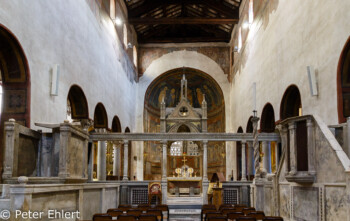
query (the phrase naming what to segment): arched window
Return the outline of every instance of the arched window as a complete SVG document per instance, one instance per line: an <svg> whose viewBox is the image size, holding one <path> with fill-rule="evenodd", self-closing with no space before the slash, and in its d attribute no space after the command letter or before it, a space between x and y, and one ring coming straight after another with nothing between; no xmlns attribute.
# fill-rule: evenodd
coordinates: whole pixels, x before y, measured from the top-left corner
<svg viewBox="0 0 350 221"><path fill-rule="evenodd" d="M112 132L120 132L122 131L120 121L118 117L119 116L114 116L113 120L112 121Z"/></svg>
<svg viewBox="0 0 350 221"><path fill-rule="evenodd" d="M67 119L88 119L88 105L87 100L83 91L79 86L75 85L73 85L70 89L68 94L67 103Z"/></svg>
<svg viewBox="0 0 350 221"><path fill-rule="evenodd" d="M284 94L281 102L280 111L280 119L283 120L287 118L298 116L302 116L302 106L300 93L298 87L294 85L290 85L287 89Z"/></svg>
<svg viewBox="0 0 350 221"><path fill-rule="evenodd" d="M338 104L338 115L339 123L343 123L345 122L347 117L350 117L350 38L349 38L341 54L338 65L337 78L337 82Z"/></svg>
<svg viewBox="0 0 350 221"><path fill-rule="evenodd" d="M97 128L103 128L108 129L108 120L106 111L104 105L102 103L98 103L95 108L94 119L94 127Z"/></svg>
<svg viewBox="0 0 350 221"><path fill-rule="evenodd" d="M266 132L270 133L275 131L275 123L274 110L271 104L269 103L267 103L264 107L261 116L260 126L261 132Z"/></svg>

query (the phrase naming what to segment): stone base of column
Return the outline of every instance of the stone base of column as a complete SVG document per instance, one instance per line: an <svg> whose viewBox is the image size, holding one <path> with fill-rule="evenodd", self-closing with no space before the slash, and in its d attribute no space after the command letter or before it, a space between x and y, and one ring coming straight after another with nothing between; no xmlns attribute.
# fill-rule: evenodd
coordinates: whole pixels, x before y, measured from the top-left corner
<svg viewBox="0 0 350 221"><path fill-rule="evenodd" d="M167 180L163 180L163 178L161 183L162 193L162 204L166 204L167 202Z"/></svg>
<svg viewBox="0 0 350 221"><path fill-rule="evenodd" d="M208 179L204 180L203 178L202 184L203 198L203 204L208 204L208 193L209 183Z"/></svg>
<svg viewBox="0 0 350 221"><path fill-rule="evenodd" d="M123 176L123 180L122 178L123 181L128 181L128 177L127 176Z"/></svg>
<svg viewBox="0 0 350 221"><path fill-rule="evenodd" d="M129 204L128 195L128 187L126 185L122 185L121 187L120 196L120 204Z"/></svg>

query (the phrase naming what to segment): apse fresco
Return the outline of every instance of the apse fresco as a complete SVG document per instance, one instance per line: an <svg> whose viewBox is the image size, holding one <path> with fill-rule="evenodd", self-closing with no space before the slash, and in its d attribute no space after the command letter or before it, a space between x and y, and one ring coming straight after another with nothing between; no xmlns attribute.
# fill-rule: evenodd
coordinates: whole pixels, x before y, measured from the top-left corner
<svg viewBox="0 0 350 221"><path fill-rule="evenodd" d="M187 98L194 108L200 108L204 97L206 99L208 111L208 132L225 132L225 106L222 91L216 81L207 74L198 70L189 68L180 68L172 70L161 75L153 81L147 90L145 95L144 122L144 132L149 132L151 133L160 132L160 104L164 98L167 107L175 107L178 103L180 99L181 87L181 80L184 73L188 83ZM161 144L157 142L145 142L144 149L144 162L146 166L144 172L144 180L155 180L161 177ZM225 159L226 155L224 142L208 142L208 175L210 179L212 173L217 172L221 172L225 173L226 164Z"/></svg>
<svg viewBox="0 0 350 221"><path fill-rule="evenodd" d="M154 111L159 110L161 101L164 98L167 107L175 107L180 99L181 80L184 73L188 83L187 97L192 106L196 108L200 108L204 97L204 94L208 105L208 111L214 111L223 106L222 92L217 83L213 81L210 77L203 74L196 70L187 68L183 69L177 69L165 74L159 78L155 80L149 88L146 93L146 97L145 101L147 102L148 108L152 108Z"/></svg>

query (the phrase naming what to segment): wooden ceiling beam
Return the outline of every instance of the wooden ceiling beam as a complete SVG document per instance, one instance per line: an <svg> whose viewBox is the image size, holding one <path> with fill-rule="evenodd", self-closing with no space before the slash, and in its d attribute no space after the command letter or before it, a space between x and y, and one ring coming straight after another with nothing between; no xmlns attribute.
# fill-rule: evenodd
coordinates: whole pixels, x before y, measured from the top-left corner
<svg viewBox="0 0 350 221"><path fill-rule="evenodd" d="M177 43L196 42L229 42L230 38L222 37L193 37L175 38L168 38L164 37L166 38L153 38L145 39L141 38L139 39L139 43Z"/></svg>
<svg viewBox="0 0 350 221"><path fill-rule="evenodd" d="M174 4L179 5L186 5L193 4L200 5L205 5L224 15L229 18L234 18L238 19L239 17L239 8L233 9L222 4L218 4L212 1L208 0L166 0L168 1L160 0L146 0L144 3L139 6L134 8L129 11L129 18L133 18L138 17L144 14L157 8L161 8L165 5L170 5Z"/></svg>
<svg viewBox="0 0 350 221"><path fill-rule="evenodd" d="M238 19L218 18L186 18L178 17L176 18L158 18L160 19L152 18L129 18L129 24L136 25L140 25L140 24L144 25L163 24L214 24L236 24L238 23Z"/></svg>

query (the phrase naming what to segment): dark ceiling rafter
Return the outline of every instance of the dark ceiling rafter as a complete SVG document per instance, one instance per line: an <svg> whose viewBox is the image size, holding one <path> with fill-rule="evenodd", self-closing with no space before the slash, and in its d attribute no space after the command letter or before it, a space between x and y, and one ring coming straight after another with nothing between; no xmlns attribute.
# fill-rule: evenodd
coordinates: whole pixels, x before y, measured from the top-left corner
<svg viewBox="0 0 350 221"><path fill-rule="evenodd" d="M234 27L239 22L239 7L242 0L125 0L128 10L128 20L129 24L133 25L138 36L139 43L154 43L183 42L229 42L231 37L231 33Z"/></svg>

